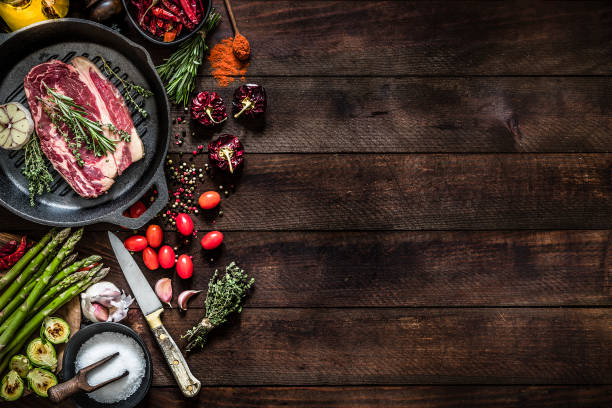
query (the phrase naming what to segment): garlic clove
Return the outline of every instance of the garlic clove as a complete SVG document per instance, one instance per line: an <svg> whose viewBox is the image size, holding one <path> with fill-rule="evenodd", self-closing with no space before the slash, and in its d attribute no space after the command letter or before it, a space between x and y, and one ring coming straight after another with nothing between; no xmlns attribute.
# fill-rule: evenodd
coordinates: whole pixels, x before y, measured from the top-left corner
<svg viewBox="0 0 612 408"><path fill-rule="evenodd" d="M98 322L105 322L109 321L109 313L108 309L98 303L93 303L91 304L93 311L93 316L96 318Z"/></svg>
<svg viewBox="0 0 612 408"><path fill-rule="evenodd" d="M187 310L187 304L190 298L203 291L201 290L188 290L181 292L178 297L178 304L180 309L184 311Z"/></svg>
<svg viewBox="0 0 612 408"><path fill-rule="evenodd" d="M167 304L172 307L170 302L172 298L172 288L171 279L167 278L162 278L157 281L155 285L155 292L161 301Z"/></svg>

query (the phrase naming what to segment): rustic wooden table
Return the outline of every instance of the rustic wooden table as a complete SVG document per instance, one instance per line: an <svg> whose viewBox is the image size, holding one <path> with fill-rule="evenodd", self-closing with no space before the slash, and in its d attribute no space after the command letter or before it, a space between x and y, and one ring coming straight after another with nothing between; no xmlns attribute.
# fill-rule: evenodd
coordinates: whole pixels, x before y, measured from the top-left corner
<svg viewBox="0 0 612 408"><path fill-rule="evenodd" d="M142 407L266 407L289 406L330 407L600 407L612 404L612 342L610 241L612 226L612 8L609 3L551 2L503 2L233 1L241 29L250 39L254 52L247 80L266 85L270 100L265 130L249 130L229 120L222 130L242 137L247 151L247 166L236 192L222 202L225 215L213 225L227 234L223 254L210 264L194 242L190 250L197 266L191 286L203 289L215 268L236 260L258 280L241 316L216 332L206 349L189 357L191 367L204 386L197 399L188 401L180 396L138 309L132 309L127 323L143 335L154 357L154 386ZM89 226L81 252L100 251L112 269L111 280L127 288L106 239L107 225ZM175 339L203 315L201 294L184 315L175 308L165 311L164 321ZM3 210L0 214L3 230L41 235L44 228L22 221ZM216 90L228 102L234 86L219 88L204 68L197 89ZM182 146L172 146L172 159L211 138L198 132ZM150 46L128 29L124 33L146 45L158 63L169 51ZM226 20L209 41L215 43L232 32ZM197 228L207 231L213 227L209 219L197 217ZM16 406L46 405L30 397ZM188 123L176 126L175 132L192 131ZM151 283L168 274L150 272ZM208 180L200 191L216 186ZM203 165L203 155L193 161Z"/></svg>

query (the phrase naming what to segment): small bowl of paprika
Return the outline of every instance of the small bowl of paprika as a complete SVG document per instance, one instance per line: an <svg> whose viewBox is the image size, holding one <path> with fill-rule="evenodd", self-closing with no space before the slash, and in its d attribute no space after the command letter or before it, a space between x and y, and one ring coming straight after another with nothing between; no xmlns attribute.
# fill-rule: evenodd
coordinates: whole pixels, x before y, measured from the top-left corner
<svg viewBox="0 0 612 408"><path fill-rule="evenodd" d="M212 0L122 0L125 9L130 22L140 34L148 40L158 45L175 45L183 42L195 35L202 29L211 11L212 5Z"/></svg>

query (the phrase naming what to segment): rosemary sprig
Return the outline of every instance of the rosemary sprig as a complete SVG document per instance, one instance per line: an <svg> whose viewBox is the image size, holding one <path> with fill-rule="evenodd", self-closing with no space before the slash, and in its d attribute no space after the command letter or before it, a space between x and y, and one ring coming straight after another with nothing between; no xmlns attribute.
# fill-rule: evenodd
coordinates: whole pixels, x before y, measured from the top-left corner
<svg viewBox="0 0 612 408"><path fill-rule="evenodd" d="M208 48L205 42L207 34L211 32L219 22L222 17L213 8L206 21L202 29L195 35L183 43L175 53L174 53L160 65L156 67L159 74L163 82L170 101L176 104L182 103L185 108L188 104L190 95L194 88L195 80L199 65L202 63L203 57Z"/></svg>
<svg viewBox="0 0 612 408"><path fill-rule="evenodd" d="M217 269L209 283L208 291L205 303L206 311L204 319L191 329L186 332L181 338L187 338L186 352L188 352L197 347L203 347L207 340L208 333L213 329L228 321L228 316L234 312L239 313L242 311L242 303L248 292L254 282L253 278L249 279L247 274L233 262L226 267L226 272L223 277L219 278Z"/></svg>
<svg viewBox="0 0 612 408"><path fill-rule="evenodd" d="M98 157L102 157L109 153L115 151L115 144L122 140L129 142L130 136L127 132L117 129L113 124L102 124L89 118L89 112L85 111L84 108L76 104L72 98L57 92L43 83L47 92L48 98L37 97L43 104L43 109L50 118L52 122L64 138L80 166L84 166L84 162L80 154L80 148L84 146ZM104 128L108 128L113 134L118 135L121 139L114 140L107 137L104 133ZM72 132L72 136L62 130L62 124L65 124Z"/></svg>
<svg viewBox="0 0 612 408"><path fill-rule="evenodd" d="M137 94L142 96L145 99L153 96L153 92L145 88L130 81L127 81L122 78L116 73L102 56L99 57L102 59L103 64L103 68L106 73L111 75L117 79L122 85L125 92L124 98L144 117L148 117L148 112L137 103L131 93L133 91Z"/></svg>
<svg viewBox="0 0 612 408"><path fill-rule="evenodd" d="M35 197L50 191L50 187L53 181L53 178L48 169L48 166L41 149L38 138L36 133L34 132L24 149L25 161L24 167L22 171L28 181L28 188L30 196L30 205L33 206L35 205L34 201Z"/></svg>

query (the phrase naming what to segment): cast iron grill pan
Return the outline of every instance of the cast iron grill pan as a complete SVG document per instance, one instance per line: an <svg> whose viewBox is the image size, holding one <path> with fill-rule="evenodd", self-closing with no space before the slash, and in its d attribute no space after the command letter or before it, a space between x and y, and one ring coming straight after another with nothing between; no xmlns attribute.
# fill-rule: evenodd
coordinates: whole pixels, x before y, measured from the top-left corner
<svg viewBox="0 0 612 408"><path fill-rule="evenodd" d="M33 66L54 59L69 63L75 56L83 56L91 60L104 73L101 55L121 78L130 80L153 91L155 95L145 100L141 97L134 99L150 114L146 119L128 103L133 122L145 148L145 157L132 165L120 176L116 177L115 182L108 192L95 199L85 199L78 196L56 171L48 164L54 180L49 193L37 198L35 207L30 206L27 180L22 173L24 155L22 150L14 151L0 150L0 204L22 217L38 223L59 226L74 226L102 222L108 222L135 229L148 222L168 201L167 187L163 171L163 161L167 152L170 129L169 106L163 87L150 58L144 49L115 32L99 24L76 19L63 19L39 23L14 33L0 46L0 53L4 61L0 66L0 103L17 101L28 107L22 80ZM158 193L157 198L145 214L136 219L123 217L123 212L154 185ZM117 78L106 75L121 93L126 93Z"/></svg>

